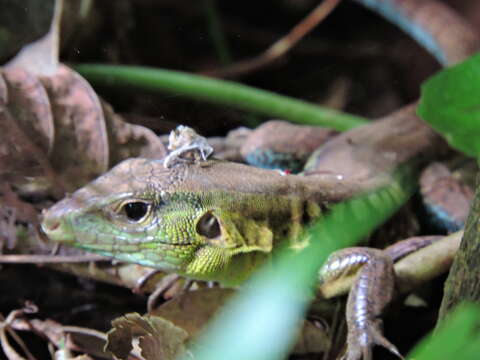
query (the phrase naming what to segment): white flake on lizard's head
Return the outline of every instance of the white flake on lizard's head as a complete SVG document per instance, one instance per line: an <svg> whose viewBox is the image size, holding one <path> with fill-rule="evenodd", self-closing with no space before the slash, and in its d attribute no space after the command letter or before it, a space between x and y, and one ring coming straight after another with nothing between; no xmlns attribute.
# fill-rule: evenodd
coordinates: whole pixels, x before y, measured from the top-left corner
<svg viewBox="0 0 480 360"><path fill-rule="evenodd" d="M168 148L171 152L164 158L164 165L166 169L178 162L192 162L194 163L202 161L206 161L209 156L213 153L213 148L208 142L206 138L198 134L192 128L182 125L170 132Z"/></svg>

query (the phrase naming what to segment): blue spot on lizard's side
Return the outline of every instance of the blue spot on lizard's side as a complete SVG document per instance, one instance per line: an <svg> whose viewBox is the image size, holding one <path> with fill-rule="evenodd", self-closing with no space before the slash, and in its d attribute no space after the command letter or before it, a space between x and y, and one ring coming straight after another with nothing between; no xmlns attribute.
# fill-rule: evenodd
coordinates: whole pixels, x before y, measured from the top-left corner
<svg viewBox="0 0 480 360"><path fill-rule="evenodd" d="M424 202L426 212L428 216L429 222L439 230L448 233L454 232L459 230L463 228L465 224L464 221L457 219L445 209L441 206Z"/></svg>
<svg viewBox="0 0 480 360"><path fill-rule="evenodd" d="M294 173L301 171L303 166L303 161L297 158L292 154L287 153L279 152L269 149L256 149L246 155L245 160L250 165L262 168L269 169L278 169L286 171L286 170L290 171Z"/></svg>

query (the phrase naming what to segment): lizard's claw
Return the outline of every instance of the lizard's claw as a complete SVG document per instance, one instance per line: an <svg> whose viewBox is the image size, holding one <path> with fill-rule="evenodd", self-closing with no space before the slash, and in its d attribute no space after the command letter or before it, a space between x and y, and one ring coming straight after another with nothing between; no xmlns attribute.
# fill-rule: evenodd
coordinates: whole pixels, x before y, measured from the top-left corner
<svg viewBox="0 0 480 360"><path fill-rule="evenodd" d="M381 320L378 320L374 323L361 330L358 330L353 333L349 333L346 352L341 358L341 360L372 360L372 348L376 345L382 346L398 357L398 358L403 360L404 358L393 344L384 337L381 330Z"/></svg>

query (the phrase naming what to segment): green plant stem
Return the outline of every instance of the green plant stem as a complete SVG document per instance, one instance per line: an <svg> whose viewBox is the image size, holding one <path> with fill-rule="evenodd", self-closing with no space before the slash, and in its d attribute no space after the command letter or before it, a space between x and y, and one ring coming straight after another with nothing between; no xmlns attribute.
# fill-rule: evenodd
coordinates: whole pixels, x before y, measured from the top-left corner
<svg viewBox="0 0 480 360"><path fill-rule="evenodd" d="M124 87L132 87L143 90L169 92L207 101L212 103L231 106L243 110L247 110L273 117L289 120L297 123L322 126L344 131L366 123L366 119L315 105L307 102L233 82L205 77L182 72L141 67L127 66L116 66L92 64L76 65L76 70L94 84Z"/></svg>

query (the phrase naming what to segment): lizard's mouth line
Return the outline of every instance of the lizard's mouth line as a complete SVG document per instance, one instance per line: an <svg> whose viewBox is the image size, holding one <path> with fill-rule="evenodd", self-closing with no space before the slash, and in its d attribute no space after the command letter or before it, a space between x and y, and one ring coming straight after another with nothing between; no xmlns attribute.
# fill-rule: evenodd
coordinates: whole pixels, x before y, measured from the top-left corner
<svg viewBox="0 0 480 360"><path fill-rule="evenodd" d="M157 245L172 246L181 247L188 246L192 246L196 244L190 243L172 243L157 241L151 241L153 242L148 242L144 243L140 242L136 244L135 243L125 244L124 245L138 246L138 247L142 248L142 244L144 248L147 248L151 245ZM84 241L84 245L96 245L96 243L95 242L89 243L85 243Z"/></svg>
<svg viewBox="0 0 480 360"><path fill-rule="evenodd" d="M191 243L171 243L158 241L155 243L163 244L161 245L176 246L191 246L195 244Z"/></svg>
<svg viewBox="0 0 480 360"><path fill-rule="evenodd" d="M127 253L135 253L135 252L148 250L149 248L148 246L142 247L141 244L123 244L115 246L116 245L110 244L109 245L94 243L88 243L85 242L81 243L77 243L76 247L83 249L87 251L102 252L107 256L112 256L111 251L121 251ZM160 247L163 245L170 247L181 247L192 246L192 243L174 244L164 242L160 242L156 241L155 244Z"/></svg>

